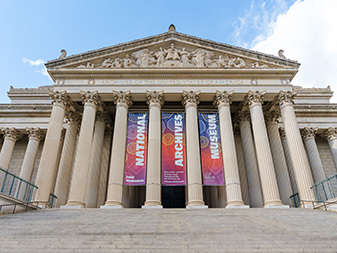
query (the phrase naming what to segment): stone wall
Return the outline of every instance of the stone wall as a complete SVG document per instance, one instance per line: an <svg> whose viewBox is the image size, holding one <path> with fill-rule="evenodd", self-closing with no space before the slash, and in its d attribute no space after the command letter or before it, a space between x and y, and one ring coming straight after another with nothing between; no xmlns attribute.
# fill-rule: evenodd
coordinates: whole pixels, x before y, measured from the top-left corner
<svg viewBox="0 0 337 253"><path fill-rule="evenodd" d="M334 163L332 155L328 142L323 139L319 136L316 136L316 142L322 162L324 168L325 174L327 178L332 176L336 174L337 172Z"/></svg>

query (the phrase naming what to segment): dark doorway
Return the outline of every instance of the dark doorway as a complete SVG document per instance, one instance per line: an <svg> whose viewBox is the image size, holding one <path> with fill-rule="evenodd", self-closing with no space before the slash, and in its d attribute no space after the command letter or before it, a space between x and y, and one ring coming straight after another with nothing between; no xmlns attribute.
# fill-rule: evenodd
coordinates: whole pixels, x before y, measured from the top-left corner
<svg viewBox="0 0 337 253"><path fill-rule="evenodd" d="M162 202L163 208L185 208L185 186L162 186Z"/></svg>

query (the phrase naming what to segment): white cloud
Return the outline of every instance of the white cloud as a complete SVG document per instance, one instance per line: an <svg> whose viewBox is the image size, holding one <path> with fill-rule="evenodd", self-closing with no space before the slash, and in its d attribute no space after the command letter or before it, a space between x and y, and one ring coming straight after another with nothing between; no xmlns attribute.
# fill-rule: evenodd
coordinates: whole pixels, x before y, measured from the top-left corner
<svg viewBox="0 0 337 253"><path fill-rule="evenodd" d="M27 63L32 66L38 66L44 64L44 61L41 59L39 59L35 61L33 61L29 59L23 57L23 62L26 63Z"/></svg>
<svg viewBox="0 0 337 253"><path fill-rule="evenodd" d="M36 70L36 72L46 76L49 77L50 77L47 71L46 67L43 68L39 70Z"/></svg>
<svg viewBox="0 0 337 253"><path fill-rule="evenodd" d="M270 54L277 55L278 49L283 49L287 58L293 59L298 61L302 64L297 75L292 82L295 85L299 85L303 87L326 87L330 85L332 89L336 94L331 101L337 102L337 30L337 15L334 13L337 8L337 0L299 0L291 6L287 12L278 16L276 22L270 22L270 27L272 27L272 34L263 40L259 42L260 38L256 38L257 43L252 49Z"/></svg>

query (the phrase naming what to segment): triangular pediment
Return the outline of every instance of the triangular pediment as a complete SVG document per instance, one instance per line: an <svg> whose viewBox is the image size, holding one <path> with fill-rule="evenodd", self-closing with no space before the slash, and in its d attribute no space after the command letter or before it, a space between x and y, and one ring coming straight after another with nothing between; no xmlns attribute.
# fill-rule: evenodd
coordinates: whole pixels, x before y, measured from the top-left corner
<svg viewBox="0 0 337 253"><path fill-rule="evenodd" d="M176 32L175 29L170 29L168 32L150 37L108 47L50 61L46 64L47 70L60 69L119 69L137 69L158 68L162 69L169 68L196 69L200 68L219 69L298 69L300 64L295 61L281 58L276 56L269 55L246 49L195 37Z"/></svg>

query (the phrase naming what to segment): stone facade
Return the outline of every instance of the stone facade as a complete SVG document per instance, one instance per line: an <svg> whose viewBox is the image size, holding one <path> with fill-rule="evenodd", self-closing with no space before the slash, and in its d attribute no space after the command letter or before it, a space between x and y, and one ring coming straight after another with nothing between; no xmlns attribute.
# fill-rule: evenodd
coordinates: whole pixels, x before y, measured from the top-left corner
<svg viewBox="0 0 337 253"><path fill-rule="evenodd" d="M47 201L51 192L60 195L56 207L78 208L87 207L117 208L126 207L163 208L163 198L174 198L179 195L187 208L226 207L230 208L255 207L284 207L290 204L289 195L298 192L301 199L310 200L314 198L309 189L316 182L336 174L337 149L335 145L337 121L337 105L329 102L333 92L328 88L303 88L290 84L300 65L292 60L264 54L179 33L171 25L169 32L135 41L67 57L64 50L59 59L48 62L46 67L55 84L38 88L20 89L11 87L8 93L12 103L0 105L0 125L3 135L0 163L6 170L19 176L23 174L39 187L34 197L38 201ZM161 112L183 112L186 117L186 140L187 184L175 189L161 185ZM124 173L128 112L149 112L147 181L144 186L129 186L124 184ZM199 137L198 113L208 111L219 116L225 186L203 186ZM31 132L40 131L38 136Z"/></svg>

